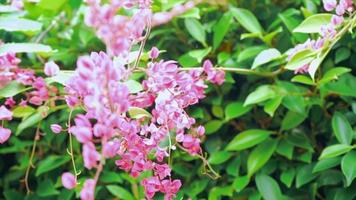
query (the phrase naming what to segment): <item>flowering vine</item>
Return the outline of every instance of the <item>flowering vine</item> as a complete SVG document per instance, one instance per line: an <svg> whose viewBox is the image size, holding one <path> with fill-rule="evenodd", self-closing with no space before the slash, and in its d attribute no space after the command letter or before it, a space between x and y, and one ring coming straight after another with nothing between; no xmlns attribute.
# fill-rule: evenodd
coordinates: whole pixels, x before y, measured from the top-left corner
<svg viewBox="0 0 356 200"><path fill-rule="evenodd" d="M185 4L174 7L170 12L152 14L150 0L113 0L103 5L99 0L87 0L88 8L85 18L86 24L94 28L98 37L105 43L107 48L106 52L93 52L89 55L78 58L75 72L65 85L65 102L70 109L81 108L84 112L73 117L75 124L71 124L72 116L71 111L68 122L68 129L64 130L59 124L51 124L51 130L57 134L67 131L69 135L70 145L69 153L72 159L74 174L70 172L64 172L61 178L63 186L68 189L73 189L77 187L79 173L76 168L72 146L72 134L82 145L82 154L85 168L89 170L95 170L95 176L84 181L80 194L81 199L86 200L94 199L94 194L99 178L107 159L114 159L117 167L135 177L146 171L153 171L152 176L145 178L141 183L145 190L146 199L152 199L157 192L164 193L166 200L174 198L182 184L180 180L172 178L171 169L169 159L171 152L178 148L203 159L205 165L209 165L205 159L200 145L205 133L204 127L196 124L196 120L185 111L188 107L196 104L205 97L205 91L208 82L219 85L224 83L226 71L265 76L274 76L281 72L260 72L251 70L227 68L214 68L212 63L207 59L200 68L180 68L176 61L159 60L159 50L154 47L149 53L149 62L140 67L139 64L142 51L151 28L167 22L176 16L194 7L199 1L190 1ZM37 106L42 106L61 98L57 88L48 84L43 77L37 76L33 70L18 68L20 61L13 52L0 55L0 89L11 84L19 84L26 87L25 98L18 103L10 96L0 108L0 119L2 123L0 127L0 144L6 142L11 134L11 130L6 127L6 121L12 120L12 109L17 103L23 106L30 104ZM344 30L345 14L353 15L354 8L351 0L342 0L338 3L334 0L324 0L324 8L328 11L335 10L336 14L331 19L330 24L321 27L319 39L309 40L288 52L288 62L300 52L307 49L315 51L323 50L328 43L337 38L339 33ZM141 91L132 91L127 83L134 73L142 73L146 76L140 80ZM57 76L60 72L58 65L51 60L44 65L44 74L49 77ZM315 73L314 60L310 60L295 69L295 73ZM133 46L141 42L141 46L132 66L130 59ZM124 9L132 11L133 15L118 15L117 12ZM215 177L220 176L208 166ZM35 141L39 139L37 129ZM22 4L15 4L20 8Z"/></svg>

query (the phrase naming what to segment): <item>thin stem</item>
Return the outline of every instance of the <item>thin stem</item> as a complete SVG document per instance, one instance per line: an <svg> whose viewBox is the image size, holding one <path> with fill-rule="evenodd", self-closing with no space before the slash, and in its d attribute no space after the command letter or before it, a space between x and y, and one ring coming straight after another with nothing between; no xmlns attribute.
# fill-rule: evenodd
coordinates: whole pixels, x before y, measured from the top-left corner
<svg viewBox="0 0 356 200"><path fill-rule="evenodd" d="M214 175L212 176L207 173L205 174L207 175L213 179L217 179L221 177L211 166L204 156L200 155L201 154L195 154L197 155L192 155L199 158L203 161L205 167L208 167L208 170ZM178 143L176 143L177 146L184 151L188 152L189 154L189 151Z"/></svg>
<svg viewBox="0 0 356 200"><path fill-rule="evenodd" d="M35 135L33 144L29 161L29 163L26 170L25 176L25 180L24 180L27 193L28 194L32 193L28 183L28 179L30 171L31 168L35 168L35 167L33 163L33 159L34 157L37 144L37 142L40 138L40 130L39 132L40 124L42 122L39 122L36 129L36 133Z"/></svg>
<svg viewBox="0 0 356 200"><path fill-rule="evenodd" d="M138 66L138 64L140 60L144 47L149 36L151 31L151 22L149 22L147 29L147 31L142 42L141 43L137 58L135 62L133 70L134 68L135 70Z"/></svg>
<svg viewBox="0 0 356 200"><path fill-rule="evenodd" d="M280 74L286 70L282 67L279 69L275 71L271 72L264 72L247 69L240 68L218 67L217 67L213 69L221 70L226 72L230 72L243 75L254 75L264 77L270 77L272 78ZM191 68L179 68L180 71L201 70L204 68L200 67L193 67ZM145 72L146 69L144 68L136 68L134 72Z"/></svg>
<svg viewBox="0 0 356 200"><path fill-rule="evenodd" d="M75 166L75 161L74 157L73 148L72 135L70 131L68 131L69 135L69 140L70 152L68 152L71 158L72 163L73 167L73 168L75 175L76 180L77 180L77 176L81 173L79 172L77 172L76 165ZM73 109L71 109L69 114L68 121L68 130L70 129L71 125L71 119L73 111Z"/></svg>

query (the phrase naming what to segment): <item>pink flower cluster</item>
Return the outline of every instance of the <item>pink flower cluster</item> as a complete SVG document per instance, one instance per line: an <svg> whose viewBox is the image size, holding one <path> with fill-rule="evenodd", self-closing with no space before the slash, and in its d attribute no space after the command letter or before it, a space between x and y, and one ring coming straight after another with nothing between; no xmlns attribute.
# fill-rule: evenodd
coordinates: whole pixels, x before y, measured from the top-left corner
<svg viewBox="0 0 356 200"><path fill-rule="evenodd" d="M148 63L147 69L142 69L147 74L147 78L142 83L144 90L138 93L130 93L124 82L130 74L124 66L114 63L109 56L101 52L78 58L76 73L66 86L67 96L67 103L70 107L81 105L85 108L86 113L75 116L75 125L69 128L69 132L73 134L83 145L84 166L88 169L93 169L101 170L103 159L116 158L116 164L119 168L128 172L134 177L139 176L141 172L149 170L154 171L154 176L146 179L142 183L145 188L147 198L151 200L156 192L165 193L165 199L172 199L181 186L180 180L171 180L171 168L163 162L174 146L160 146L166 140L171 140L170 134L175 133L175 142L179 142L191 154L201 154L200 138L204 136L205 129L201 126L194 128L195 120L186 113L185 108L196 103L205 96L204 91L205 87L204 78L213 83L222 84L224 80L224 72L213 68L210 61L206 61L203 68L189 71L181 71L175 61L160 61ZM93 199L94 189L98 179L89 179L84 185L81 195L81 199ZM152 117L144 116L136 118L128 115L131 108L150 110ZM153 48L150 55L153 61L158 55L158 49ZM154 160L149 159L151 154L156 156Z"/></svg>
<svg viewBox="0 0 356 200"><path fill-rule="evenodd" d="M297 53L303 50L308 49L315 51L319 50L324 47L326 43L334 39L337 34L338 28L344 21L343 15L348 12L350 13L354 11L353 4L353 0L340 0L339 5L336 0L323 0L324 7L326 11L332 11L335 9L337 15L333 15L330 23L321 27L320 34L321 36L315 40L308 39L305 43L296 45L292 50L288 52L288 56L287 61L291 60ZM309 72L310 68L309 68L312 62L304 65L295 70L295 73L305 73Z"/></svg>
<svg viewBox="0 0 356 200"><path fill-rule="evenodd" d="M199 0L194 1L189 1L184 4L178 4L173 7L170 11L164 12L155 13L152 18L152 26L158 26L167 23L173 19L175 17L182 14L187 11L193 8L199 3L201 2L201 0Z"/></svg>
<svg viewBox="0 0 356 200"><path fill-rule="evenodd" d="M0 127L0 144L2 144L8 140L11 135L11 130L7 128L4 128L2 124ZM6 106L1 106L0 109L0 120L4 121L5 120L12 120L12 112L5 107Z"/></svg>
<svg viewBox="0 0 356 200"><path fill-rule="evenodd" d="M89 7L85 17L85 21L87 25L95 28L97 35L107 46L107 53L110 55L127 57L126 56L129 52L131 47L134 43L143 40L142 35L145 28L151 21L151 12L150 8L151 0L115 0L109 1L110 3L102 5L100 0L86 0ZM118 11L122 8L127 9L132 9L136 7L135 13L131 16L117 15Z"/></svg>
<svg viewBox="0 0 356 200"><path fill-rule="evenodd" d="M5 87L12 82L17 82L24 86L32 88L29 92L24 93L26 98L21 100L19 103L20 106L24 106L28 103L33 105L40 106L49 99L51 92L48 87L45 81L42 77L36 77L33 70L29 69L22 69L17 66L22 60L18 59L14 53L6 53L0 56L0 89ZM5 101L0 110L2 117L0 117L0 120L11 120L10 115L11 111L7 110L6 106L10 109L14 107L17 103L12 97L8 97ZM2 127L1 128L0 138L0 143L4 143L10 137L11 131ZM58 67L54 62L52 65Z"/></svg>

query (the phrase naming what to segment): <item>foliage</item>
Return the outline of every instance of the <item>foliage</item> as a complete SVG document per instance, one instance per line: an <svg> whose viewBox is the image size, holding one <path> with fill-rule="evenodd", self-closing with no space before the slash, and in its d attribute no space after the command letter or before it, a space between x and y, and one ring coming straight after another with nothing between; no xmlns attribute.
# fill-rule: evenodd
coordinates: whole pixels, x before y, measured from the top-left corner
<svg viewBox="0 0 356 200"><path fill-rule="evenodd" d="M139 66L147 63L149 50L155 45L163 51L160 57L177 60L181 66L188 69L200 66L203 60L210 59L217 66L226 69L226 80L222 86L209 85L205 100L187 110L199 123L204 125L207 134L202 140L203 150L206 154L206 160L182 151L173 151L169 160L172 168L172 177L182 180L182 186L175 199L278 199L317 199L350 200L356 197L356 176L356 131L356 85L355 69L356 57L356 35L352 30L356 24L354 13L346 20L336 38L328 43L319 51L307 49L297 52L287 61L289 55L287 51L311 38L316 40L321 27L330 22L332 15L325 12L322 2L317 0L279 1L220 1L209 0L174 18L168 23L152 28ZM78 199L85 179L93 177L94 173L84 168L80 142L73 140L73 151L69 150L68 133L53 134L50 124L59 124L65 127L71 110L62 104L48 107L29 105L12 109L14 120L3 122L16 134L0 146L1 162L0 188L4 199ZM79 56L88 54L93 51L106 51L105 43L100 40L93 29L84 24L85 3L79 0L42 0L37 4L25 1L23 13L0 6L0 35L5 45L0 46L0 54L14 50L22 60L21 65L34 69L38 75L43 75L44 61L53 60L61 67L61 74L45 80L64 91L63 86L69 78ZM138 178L134 178L118 168L113 160L107 160L96 188L96 199L118 198L131 200L144 198L144 189L140 184L151 172L142 173ZM78 177L78 186L73 190L64 189L61 182L61 173L74 170L69 152L74 154L74 164L81 173ZM29 89L12 82L0 90L0 97L4 102L7 97L15 96L17 101L23 98L22 93ZM177 3L187 2L174 0L162 1L153 1L152 8L154 12L168 11ZM147 111L133 106L128 112L132 118L152 117ZM132 80L125 83L132 93L142 91L142 85ZM307 74L294 74L292 70L296 70L308 63L315 69ZM221 176L217 179L212 179L207 175L205 162L209 162L213 169ZM26 195L25 178L29 183L32 193ZM33 159L31 153L34 141L37 145ZM29 172L25 171L31 163L36 167ZM156 195L154 199L163 199L163 195ZM83 112L77 108L72 115ZM133 78L141 80L142 74ZM36 128L42 133L39 137ZM140 50L137 45L133 50Z"/></svg>

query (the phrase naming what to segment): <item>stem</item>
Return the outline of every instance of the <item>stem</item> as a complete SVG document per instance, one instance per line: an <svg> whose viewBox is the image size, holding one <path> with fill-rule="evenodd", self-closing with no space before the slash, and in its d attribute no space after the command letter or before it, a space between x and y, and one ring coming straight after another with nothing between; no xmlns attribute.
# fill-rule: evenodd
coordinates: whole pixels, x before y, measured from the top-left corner
<svg viewBox="0 0 356 200"><path fill-rule="evenodd" d="M264 72L247 69L240 68L218 67L214 68L214 69L221 70L226 72L230 72L243 75L254 75L264 77L270 77L272 78L285 71L286 70L282 67L279 69L275 71L271 72ZM203 70L203 68L201 67L192 67L190 68L179 68L180 71L201 70ZM136 68L134 72L145 72L146 69L144 68Z"/></svg>
<svg viewBox="0 0 356 200"><path fill-rule="evenodd" d="M138 55L134 65L134 68L132 69L136 69L138 66L143 50L147 40L150 34L151 30L151 22L149 22L148 25L147 29L147 33L146 33L142 42L141 43Z"/></svg>
<svg viewBox="0 0 356 200"><path fill-rule="evenodd" d="M221 177L211 166L204 156L203 156L199 154L195 154L197 155L192 155L199 158L203 161L205 167L208 167L208 170L214 175L212 176L207 173L204 173L213 179L217 179ZM177 146L184 151L187 151L185 152L189 153L189 151L178 143L176 143Z"/></svg>
<svg viewBox="0 0 356 200"><path fill-rule="evenodd" d="M69 140L70 152L67 153L70 155L73 167L73 169L75 174L75 178L77 181L77 177L80 173L81 172L77 172L76 165L75 166L75 161L74 157L73 148L72 135L70 131L68 131L69 135ZM70 129L71 125L71 119L73 111L73 109L71 109L69 114L68 121L68 130Z"/></svg>
<svg viewBox="0 0 356 200"><path fill-rule="evenodd" d="M28 166L26 170L25 176L25 180L24 180L27 193L28 194L32 193L28 183L28 179L30 171L31 168L35 168L34 163L33 165L33 161L32 163L34 157L37 144L37 142L40 138L40 130L39 132L40 124L42 122L39 122L36 129L36 133L34 139L33 145L32 148L29 162Z"/></svg>

